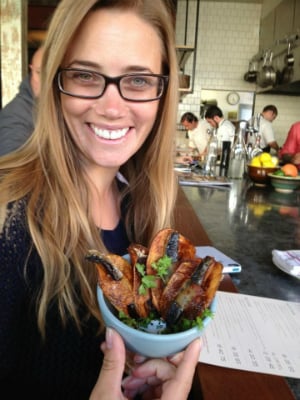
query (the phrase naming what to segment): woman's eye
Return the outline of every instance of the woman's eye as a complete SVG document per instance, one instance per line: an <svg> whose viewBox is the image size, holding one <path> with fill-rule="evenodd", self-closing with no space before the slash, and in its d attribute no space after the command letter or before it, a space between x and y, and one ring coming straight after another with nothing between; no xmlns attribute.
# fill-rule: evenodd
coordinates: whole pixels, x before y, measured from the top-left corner
<svg viewBox="0 0 300 400"><path fill-rule="evenodd" d="M74 75L75 80L76 79L79 79L83 81L90 81L94 80L93 75L89 73L85 73L81 72L82 73L78 73Z"/></svg>
<svg viewBox="0 0 300 400"><path fill-rule="evenodd" d="M146 79L143 77L136 77L132 79L131 84L134 86L136 86L140 87L146 85L147 83Z"/></svg>

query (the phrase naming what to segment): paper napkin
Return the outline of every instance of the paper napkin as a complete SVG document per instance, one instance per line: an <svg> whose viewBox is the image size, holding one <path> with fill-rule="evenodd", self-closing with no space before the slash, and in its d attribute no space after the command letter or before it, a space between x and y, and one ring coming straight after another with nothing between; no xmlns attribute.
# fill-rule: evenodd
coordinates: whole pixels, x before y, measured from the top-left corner
<svg viewBox="0 0 300 400"><path fill-rule="evenodd" d="M300 279L300 250L290 250L284 251L276 250L272 250L272 259L274 264L279 268L283 270L289 274L294 276Z"/></svg>

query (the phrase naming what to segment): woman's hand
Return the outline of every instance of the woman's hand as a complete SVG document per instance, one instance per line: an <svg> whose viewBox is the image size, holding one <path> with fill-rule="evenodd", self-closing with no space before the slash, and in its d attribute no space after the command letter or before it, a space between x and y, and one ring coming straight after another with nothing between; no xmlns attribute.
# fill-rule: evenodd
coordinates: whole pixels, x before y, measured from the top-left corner
<svg viewBox="0 0 300 400"><path fill-rule="evenodd" d="M126 358L126 350L122 339L118 333L107 327L106 336L106 341L100 346L104 354L104 361L96 384L90 396L90 400L123 400L132 399L138 394L143 394L143 399L147 400L154 399L168 400L171 398L176 398L176 400L183 400L187 399L192 383L195 369L199 358L200 348L200 339L196 340L189 345L185 352L179 353L168 359L151 359L133 369L131 375L124 379L122 384L122 378L124 370ZM137 356L139 362L143 361L143 357ZM122 392L122 386L124 387L124 395Z"/></svg>
<svg viewBox="0 0 300 400"><path fill-rule="evenodd" d="M98 379L89 399L91 400L126 400L122 392L121 385L125 365L126 355L125 347L122 339L119 334L110 328L106 328L106 341L100 345L104 354L104 358L101 370Z"/></svg>
<svg viewBox="0 0 300 400"><path fill-rule="evenodd" d="M199 359L201 343L199 338L190 344L185 351L177 354L167 359L153 359L149 360L132 370L132 374L123 380L124 393L131 399L138 394L143 394L143 400L151 400L156 399L167 400L171 399L182 400L186 400L189 394L192 384L195 369Z"/></svg>

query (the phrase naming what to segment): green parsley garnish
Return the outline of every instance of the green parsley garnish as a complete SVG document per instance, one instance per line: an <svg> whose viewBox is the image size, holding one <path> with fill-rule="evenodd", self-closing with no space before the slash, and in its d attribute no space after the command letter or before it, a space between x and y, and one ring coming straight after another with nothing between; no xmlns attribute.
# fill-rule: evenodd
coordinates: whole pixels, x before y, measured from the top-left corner
<svg viewBox="0 0 300 400"><path fill-rule="evenodd" d="M156 287L156 282L158 278L165 282L169 274L170 266L172 265L172 261L171 257L165 255L157 261L151 264L152 268L157 272L153 275L146 275L146 267L144 264L136 263L135 267L141 276L141 284L138 290L139 294L142 295L146 294L148 289ZM177 324L167 327L165 331L160 333L171 333L182 332L194 327L198 327L200 331L203 327L203 319L206 317L213 317L214 313L213 314L208 307L201 315L192 320L184 318L180 319ZM153 320L158 318L152 313L146 318L141 318L137 320L129 317L125 314L123 312L119 312L119 319L128 325L134 328L139 329L139 327L145 327Z"/></svg>
<svg viewBox="0 0 300 400"><path fill-rule="evenodd" d="M206 309L201 315L197 317L193 320L185 319L187 318L183 318L176 324L168 327L163 331L159 333L161 334L176 333L185 331L194 327L197 327L200 331L203 327L203 320L207 317L214 318L214 313L210 309ZM119 314L119 319L127 325L135 329L139 329L143 327L147 327L151 321L160 318L154 313L150 313L149 317L143 318L135 319L128 316L124 312L120 311Z"/></svg>
<svg viewBox="0 0 300 400"><path fill-rule="evenodd" d="M134 319L125 314L123 311L119 311L119 316L118 314L119 319L127 325L131 327L136 329L138 328L137 321Z"/></svg>
<svg viewBox="0 0 300 400"><path fill-rule="evenodd" d="M136 263L136 269L140 274L142 278L141 280L141 284L139 288L139 294L142 295L146 294L147 289L156 287L156 278L160 278L164 283L169 273L169 269L172 263L172 259L166 255L165 255L156 262L152 263L152 268L158 272L154 275L146 275L146 268L144 264Z"/></svg>
<svg viewBox="0 0 300 400"><path fill-rule="evenodd" d="M164 283L165 281L166 276L167 277L169 273L169 269L172 263L172 259L169 256L165 255L156 262L152 263L152 265L151 266L157 271L157 275Z"/></svg>
<svg viewBox="0 0 300 400"><path fill-rule="evenodd" d="M139 288L139 294L144 295L142 294L146 294L147 289L156 287L156 281L155 276L149 275L144 275L141 280L141 284Z"/></svg>
<svg viewBox="0 0 300 400"><path fill-rule="evenodd" d="M146 269L144 264L141 264L137 263L136 266L136 268L142 277L141 282L141 284L138 290L139 294L142 295L146 294L147 290L147 289L156 287L156 277L152 275L146 275Z"/></svg>
<svg viewBox="0 0 300 400"><path fill-rule="evenodd" d="M194 327L196 327L200 330L203 329L203 320L207 317L209 317L214 318L214 314L208 307L201 315L192 320L184 318L180 319L177 323L167 328L167 332L165 333L176 333L185 331Z"/></svg>

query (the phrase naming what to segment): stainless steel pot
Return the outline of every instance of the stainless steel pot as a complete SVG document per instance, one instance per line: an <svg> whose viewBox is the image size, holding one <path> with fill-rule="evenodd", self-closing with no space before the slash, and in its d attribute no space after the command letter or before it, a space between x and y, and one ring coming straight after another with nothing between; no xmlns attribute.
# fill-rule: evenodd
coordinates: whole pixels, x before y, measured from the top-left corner
<svg viewBox="0 0 300 400"><path fill-rule="evenodd" d="M248 82L252 83L256 82L257 76L257 72L251 71L249 71L244 74L244 80Z"/></svg>
<svg viewBox="0 0 300 400"><path fill-rule="evenodd" d="M290 66L293 67L294 63L294 56L291 52L291 42L288 42L287 54L286 54L285 58L285 62L286 66Z"/></svg>
<svg viewBox="0 0 300 400"><path fill-rule="evenodd" d="M261 69L258 73L257 80L257 82L260 87L264 87L273 86L276 82L276 76L277 78L276 72L272 64L273 52L270 51L266 52L264 56L263 65Z"/></svg>
<svg viewBox="0 0 300 400"><path fill-rule="evenodd" d="M249 64L248 70L244 75L244 80L251 83L256 82L257 76L257 69L256 62L251 61Z"/></svg>
<svg viewBox="0 0 300 400"><path fill-rule="evenodd" d="M294 70L293 65L294 67L294 57L292 53L291 52L291 43L289 42L288 44L287 53L285 57L285 66L282 71L281 76L281 82L279 83L284 84L289 83L292 79L293 78Z"/></svg>

